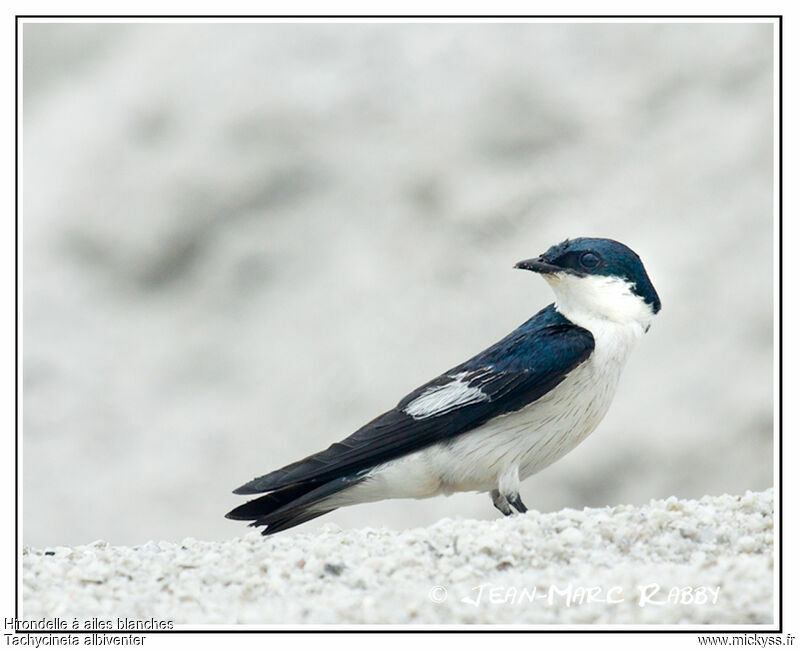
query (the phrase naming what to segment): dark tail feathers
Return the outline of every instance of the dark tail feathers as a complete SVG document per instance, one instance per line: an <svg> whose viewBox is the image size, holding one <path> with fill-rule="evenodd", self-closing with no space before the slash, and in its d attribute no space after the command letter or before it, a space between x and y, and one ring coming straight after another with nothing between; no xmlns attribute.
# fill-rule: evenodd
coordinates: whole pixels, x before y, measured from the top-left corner
<svg viewBox="0 0 800 651"><path fill-rule="evenodd" d="M333 495L364 480L365 473L361 472L342 477L323 483L319 481L311 480L282 487L258 498L249 501L226 514L227 518L237 520L252 520L250 526L258 527L265 526L262 535L269 535L295 526L328 513L339 506L326 507L324 501Z"/></svg>

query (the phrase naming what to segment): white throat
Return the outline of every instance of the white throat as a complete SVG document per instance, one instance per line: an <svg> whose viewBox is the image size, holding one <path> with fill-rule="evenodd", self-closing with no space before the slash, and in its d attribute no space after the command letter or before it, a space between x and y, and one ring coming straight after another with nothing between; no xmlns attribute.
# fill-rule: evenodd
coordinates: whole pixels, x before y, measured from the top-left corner
<svg viewBox="0 0 800 651"><path fill-rule="evenodd" d="M616 326L632 332L637 338L646 332L655 315L651 307L640 297L632 291L632 284L618 277L600 276L594 275L582 276L566 273L556 273L543 276L552 287L556 296L556 309L572 322L593 332L599 327L603 329Z"/></svg>

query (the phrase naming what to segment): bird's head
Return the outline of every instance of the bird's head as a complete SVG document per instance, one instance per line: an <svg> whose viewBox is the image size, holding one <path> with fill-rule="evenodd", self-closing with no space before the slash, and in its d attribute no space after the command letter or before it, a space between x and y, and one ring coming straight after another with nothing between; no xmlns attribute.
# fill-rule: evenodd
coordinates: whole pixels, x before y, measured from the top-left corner
<svg viewBox="0 0 800 651"><path fill-rule="evenodd" d="M595 319L603 319L623 324L638 323L646 332L652 319L661 309L660 300L638 255L624 244L611 239L582 237L568 240L553 246L537 258L521 261L514 266L541 274L553 289L556 295L556 308L568 318L579 325Z"/></svg>

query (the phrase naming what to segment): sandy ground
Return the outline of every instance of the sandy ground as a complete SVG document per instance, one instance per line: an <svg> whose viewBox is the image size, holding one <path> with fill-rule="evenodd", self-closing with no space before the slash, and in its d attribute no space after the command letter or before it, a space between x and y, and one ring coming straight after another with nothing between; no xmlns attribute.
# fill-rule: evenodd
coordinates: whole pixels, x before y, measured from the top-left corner
<svg viewBox="0 0 800 651"><path fill-rule="evenodd" d="M222 518L240 500L229 492L251 478L329 446L398 402L406 393L495 342L554 299L543 280L511 267L567 237L587 235L618 238L641 254L664 308L629 360L611 410L597 431L568 456L522 485L525 503L541 511L646 502L653 497L740 494L773 486L773 95L772 26L765 24L392 24L28 25L24 26L22 440L23 541L32 545L76 545L99 539L126 545L164 539L224 540L241 534L241 525ZM397 530L431 525L445 517L492 519L495 511L485 497L462 496L349 509L322 519L355 529L377 523Z"/></svg>
<svg viewBox="0 0 800 651"><path fill-rule="evenodd" d="M404 625L507 624L671 624L767 624L773 622L773 494L769 490L737 496L706 497L700 500L657 499L644 506L625 506L529 514L493 520L442 520L429 527L398 531L383 529L343 530L330 523L309 534L288 532L264 539L256 533L224 542L151 542L135 547L113 546L101 541L78 547L25 548L23 570L23 617L170 619L176 624L397 624Z"/></svg>

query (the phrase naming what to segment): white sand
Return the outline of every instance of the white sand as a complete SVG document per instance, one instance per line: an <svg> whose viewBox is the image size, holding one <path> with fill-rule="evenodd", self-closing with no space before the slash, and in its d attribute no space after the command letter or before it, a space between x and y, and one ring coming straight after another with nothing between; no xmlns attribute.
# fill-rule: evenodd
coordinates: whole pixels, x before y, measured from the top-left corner
<svg viewBox="0 0 800 651"><path fill-rule="evenodd" d="M313 533L286 533L264 539L256 533L224 542L151 542L135 547L111 546L103 541L77 547L25 548L23 567L24 617L173 619L176 624L400 624L419 625L494 624L768 624L773 622L773 490L734 496L706 497L699 500L657 499L644 506L625 506L541 513L491 520L443 520L429 527L398 531L383 529L342 530L330 523ZM660 603L639 604L644 592ZM657 584L658 594L648 593Z"/></svg>

